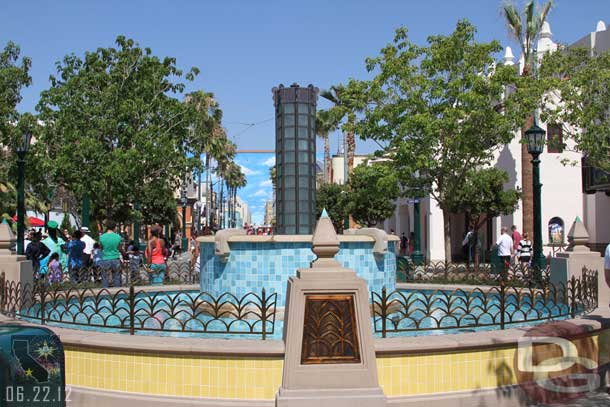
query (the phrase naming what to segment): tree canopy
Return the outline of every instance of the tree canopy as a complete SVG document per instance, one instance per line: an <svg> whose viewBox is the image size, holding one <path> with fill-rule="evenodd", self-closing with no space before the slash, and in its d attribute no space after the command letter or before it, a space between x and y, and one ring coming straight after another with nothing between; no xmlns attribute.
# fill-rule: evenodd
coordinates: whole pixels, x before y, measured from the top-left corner
<svg viewBox="0 0 610 407"><path fill-rule="evenodd" d="M185 73L178 68L173 57L158 58L150 48L142 48L134 40L119 36L116 40L116 47L102 48L86 53L83 58L70 54L56 64L57 74L50 77L51 87L42 92L37 108L44 123L39 145L44 149L42 171L52 176L57 184L66 187L78 197L89 194L93 203L93 217L100 221L109 217L121 222L132 220L140 216L134 206L135 202L143 202L146 208L161 203L167 210L172 196L187 171L197 165L207 130L205 119L197 120L198 104L181 102L177 97L185 90L185 83L180 80L192 81L199 69L192 68Z"/></svg>
<svg viewBox="0 0 610 407"><path fill-rule="evenodd" d="M573 148L586 156L590 164L605 171L610 172L610 95L610 51L592 55L589 49L577 48L557 51L544 57L540 70L540 77L547 91L542 106L541 116L546 122L560 125L564 141L572 141Z"/></svg>
<svg viewBox="0 0 610 407"><path fill-rule="evenodd" d="M527 83L530 79L520 77L513 66L496 65L494 55L502 49L498 42L479 43L475 40L476 28L467 21L459 21L451 35L429 36L425 47L409 42L406 28L398 28L393 42L382 49L379 57L367 59L367 70L376 75L369 81L351 80L343 91L365 113L354 123L354 129L360 136L388 143L384 153L390 158L406 196L418 197L427 193L436 201L443 212L445 228L445 247L447 259L451 257L450 199L459 192L469 172L491 165L496 151L514 137L514 131L524 123L527 113L533 110L537 100ZM517 92L506 92L508 87L521 90Z"/></svg>
<svg viewBox="0 0 610 407"><path fill-rule="evenodd" d="M349 199L347 187L343 184L329 183L322 183L318 188L316 192L316 215L319 217L324 209L326 209L337 233L342 233L344 226L344 220L349 214Z"/></svg>
<svg viewBox="0 0 610 407"><path fill-rule="evenodd" d="M354 168L349 181L348 204L349 212L357 223L368 226L374 226L381 221L392 216L396 206L394 202L400 193L397 174L391 167L389 163L385 162L383 163L376 163L371 165L361 164Z"/></svg>

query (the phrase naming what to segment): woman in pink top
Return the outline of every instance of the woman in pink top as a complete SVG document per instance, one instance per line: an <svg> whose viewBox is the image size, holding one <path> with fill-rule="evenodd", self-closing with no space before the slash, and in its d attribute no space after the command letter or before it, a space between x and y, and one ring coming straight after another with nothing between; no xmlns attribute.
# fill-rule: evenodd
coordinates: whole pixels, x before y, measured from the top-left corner
<svg viewBox="0 0 610 407"><path fill-rule="evenodd" d="M166 270L166 266L164 252L165 245L163 239L160 238L160 229L157 227L153 227L151 231L152 237L147 243L146 254L146 258L150 266L150 279L151 285L162 285L163 283Z"/></svg>

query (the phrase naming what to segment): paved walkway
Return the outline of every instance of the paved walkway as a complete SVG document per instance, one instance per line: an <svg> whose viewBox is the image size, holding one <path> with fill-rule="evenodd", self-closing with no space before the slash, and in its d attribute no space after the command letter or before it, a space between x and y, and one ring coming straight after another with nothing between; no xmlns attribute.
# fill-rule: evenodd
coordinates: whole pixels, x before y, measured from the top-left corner
<svg viewBox="0 0 610 407"><path fill-rule="evenodd" d="M552 406L542 405L537 405L540 407L559 407L557 406L566 407L597 407L610 406L610 395L605 392L600 392L596 393L593 393L577 401L564 404L556 404Z"/></svg>

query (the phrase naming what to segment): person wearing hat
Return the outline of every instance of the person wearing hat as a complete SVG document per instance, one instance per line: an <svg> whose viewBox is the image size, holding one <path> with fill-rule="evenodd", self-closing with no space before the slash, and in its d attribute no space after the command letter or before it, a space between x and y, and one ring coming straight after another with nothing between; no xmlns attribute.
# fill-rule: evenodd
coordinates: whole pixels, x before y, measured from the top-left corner
<svg viewBox="0 0 610 407"><path fill-rule="evenodd" d="M87 268L91 266L91 261L92 263L91 257L95 240L89 235L90 231L89 227L84 226L79 229L82 233L82 236L80 240L85 243L85 248L83 251L83 266Z"/></svg>
<svg viewBox="0 0 610 407"><path fill-rule="evenodd" d="M48 264L48 260L53 253L57 253L63 270L68 270L68 257L63 248L66 243L59 235L58 230L59 224L55 221L52 220L47 223L48 235L42 242L49 250L49 255L40 262L40 274L42 275L46 274Z"/></svg>

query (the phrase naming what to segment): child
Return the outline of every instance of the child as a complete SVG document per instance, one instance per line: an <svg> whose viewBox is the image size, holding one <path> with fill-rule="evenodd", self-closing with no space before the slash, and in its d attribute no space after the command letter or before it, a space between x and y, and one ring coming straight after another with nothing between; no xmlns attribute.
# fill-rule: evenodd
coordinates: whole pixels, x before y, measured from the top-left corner
<svg viewBox="0 0 610 407"><path fill-rule="evenodd" d="M130 276L131 282L135 282L139 280L139 274L140 266L142 263L142 256L137 245L134 244L131 249L128 253Z"/></svg>
<svg viewBox="0 0 610 407"><path fill-rule="evenodd" d="M99 243L95 242L93 248L92 252L93 262L94 266L99 267L101 262L103 258L103 252Z"/></svg>
<svg viewBox="0 0 610 407"><path fill-rule="evenodd" d="M53 253L50 258L48 268L48 273L49 283L60 283L62 280L62 267L59 261L59 253Z"/></svg>

